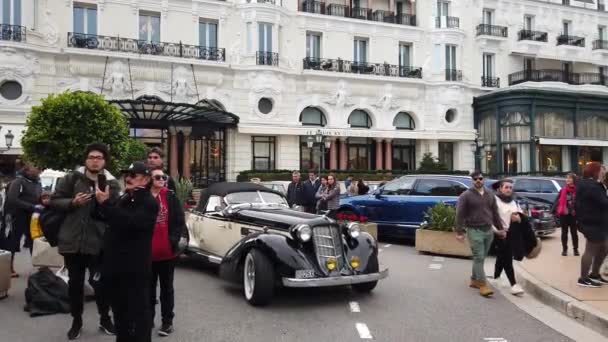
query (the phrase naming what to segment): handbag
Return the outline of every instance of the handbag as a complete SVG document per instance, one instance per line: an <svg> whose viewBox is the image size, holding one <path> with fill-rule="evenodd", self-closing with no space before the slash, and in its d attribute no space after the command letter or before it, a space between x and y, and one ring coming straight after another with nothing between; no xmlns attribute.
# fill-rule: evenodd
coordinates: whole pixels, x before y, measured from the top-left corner
<svg viewBox="0 0 608 342"><path fill-rule="evenodd" d="M44 237L42 238L38 238L33 240L32 257L32 265L36 267L51 267L58 268L63 267L64 263L64 258L59 253L57 247L52 247Z"/></svg>
<svg viewBox="0 0 608 342"><path fill-rule="evenodd" d="M542 241L537 236L536 241L536 245L530 252L526 257L529 259L533 259L537 257L540 253L542 249Z"/></svg>

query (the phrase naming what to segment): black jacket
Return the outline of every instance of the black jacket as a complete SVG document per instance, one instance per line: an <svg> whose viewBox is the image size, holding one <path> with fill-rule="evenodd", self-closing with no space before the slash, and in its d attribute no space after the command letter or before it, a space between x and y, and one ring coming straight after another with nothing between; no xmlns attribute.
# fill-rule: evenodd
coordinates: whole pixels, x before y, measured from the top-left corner
<svg viewBox="0 0 608 342"><path fill-rule="evenodd" d="M308 207L314 208L316 207L316 203L317 201L315 197L317 192L321 185L321 182L317 179L314 183L309 180L307 180L304 184L304 188L306 203L305 205Z"/></svg>
<svg viewBox="0 0 608 342"><path fill-rule="evenodd" d="M293 182L288 185L287 198L288 204L291 208L294 205L298 205L305 206L307 205L306 194L303 183L302 182L294 183Z"/></svg>
<svg viewBox="0 0 608 342"><path fill-rule="evenodd" d="M102 275L107 276L134 274L147 275L151 270L151 261L152 239L159 208L157 202L147 189L138 189L131 194L127 193L114 202L108 201L100 206L100 214L107 220L108 228L105 233Z"/></svg>
<svg viewBox="0 0 608 342"><path fill-rule="evenodd" d="M593 242L601 241L608 237L608 197L605 189L602 184L591 178L581 179L576 184L577 188L575 200L575 210L577 220L580 226L580 230L587 239Z"/></svg>
<svg viewBox="0 0 608 342"><path fill-rule="evenodd" d="M181 203L179 199L173 191L169 191L167 194L167 198L169 213L169 238L171 245L172 249L174 253L178 251L178 247L179 241L183 233L186 229L185 218L185 214Z"/></svg>
<svg viewBox="0 0 608 342"><path fill-rule="evenodd" d="M520 261L530 253L536 246L537 242L535 234L527 216L520 214L521 222L511 222L507 237L508 242L512 250L514 260Z"/></svg>
<svg viewBox="0 0 608 342"><path fill-rule="evenodd" d="M15 215L23 214L26 215L30 215L33 213L35 205L39 203L42 188L39 179L33 179L20 175L15 178L9 185L6 195L6 199L5 212Z"/></svg>

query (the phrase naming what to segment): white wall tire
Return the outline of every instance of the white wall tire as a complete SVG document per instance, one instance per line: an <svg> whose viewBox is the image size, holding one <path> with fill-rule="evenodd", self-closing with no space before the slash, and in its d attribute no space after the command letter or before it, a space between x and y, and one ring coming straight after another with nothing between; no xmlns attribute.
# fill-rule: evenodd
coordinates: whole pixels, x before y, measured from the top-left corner
<svg viewBox="0 0 608 342"><path fill-rule="evenodd" d="M268 304L273 296L275 279L273 266L265 255L257 249L252 249L247 254L243 263L243 294L248 303L255 306L260 306Z"/></svg>

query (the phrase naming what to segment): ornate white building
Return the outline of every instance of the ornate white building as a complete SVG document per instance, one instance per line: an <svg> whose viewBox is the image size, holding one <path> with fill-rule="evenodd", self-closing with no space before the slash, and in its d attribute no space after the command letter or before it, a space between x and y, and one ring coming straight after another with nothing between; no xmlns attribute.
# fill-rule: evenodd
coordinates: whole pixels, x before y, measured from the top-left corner
<svg viewBox="0 0 608 342"><path fill-rule="evenodd" d="M326 2L303 0L0 0L0 136L10 131L16 136L10 149L3 156L5 165L21 153L19 141L29 109L49 94L64 91L86 91L103 94L131 118L133 135L166 149L172 173L190 175L199 183L220 179L234 180L239 171L254 169L316 169L323 159L324 169L376 169L413 170L425 152L431 152L455 170L472 170L477 162L490 171L505 172L500 163L489 168L487 160L506 157L506 153L489 154L476 160L470 144L485 145L477 136L473 99L500 87L499 93L514 87L560 89L564 91L608 96L604 67L608 60L607 13L601 0L571 1L511 0L330 0ZM328 143L310 146L309 141L317 133L323 134ZM486 146L499 146L488 132Z"/></svg>

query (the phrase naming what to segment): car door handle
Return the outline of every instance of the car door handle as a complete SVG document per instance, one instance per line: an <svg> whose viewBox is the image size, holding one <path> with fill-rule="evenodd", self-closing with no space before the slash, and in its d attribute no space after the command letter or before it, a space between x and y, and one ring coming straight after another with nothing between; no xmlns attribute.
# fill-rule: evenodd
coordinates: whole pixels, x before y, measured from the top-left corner
<svg viewBox="0 0 608 342"><path fill-rule="evenodd" d="M227 227L227 225L223 224L219 224L218 227L221 228L226 229Z"/></svg>

